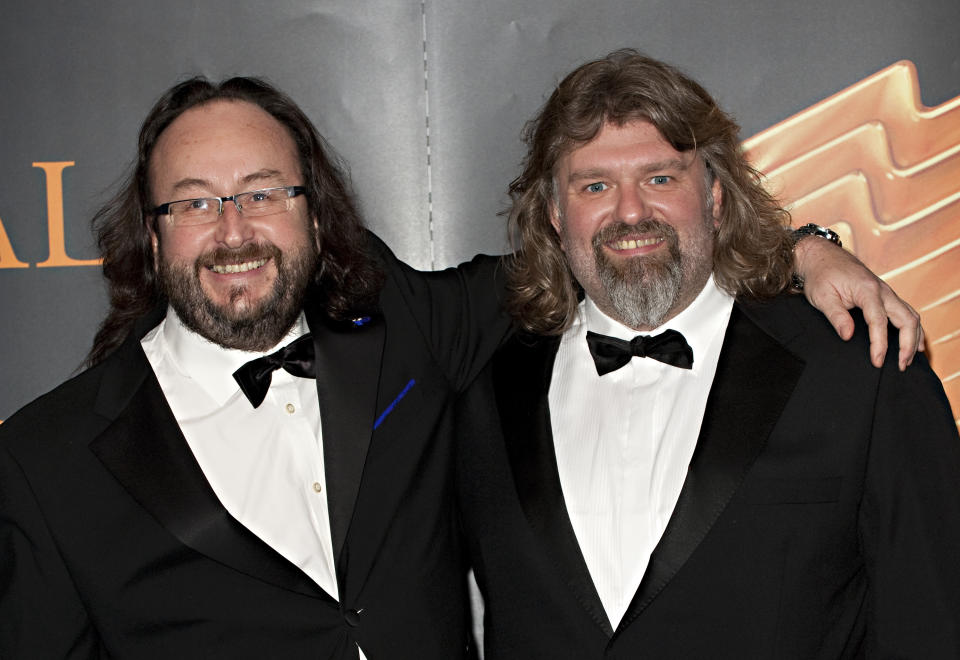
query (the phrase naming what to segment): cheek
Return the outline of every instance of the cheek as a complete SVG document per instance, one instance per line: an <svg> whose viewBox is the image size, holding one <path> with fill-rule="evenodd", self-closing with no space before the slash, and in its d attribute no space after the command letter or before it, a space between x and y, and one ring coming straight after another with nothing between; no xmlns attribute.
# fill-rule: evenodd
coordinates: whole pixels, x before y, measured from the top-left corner
<svg viewBox="0 0 960 660"><path fill-rule="evenodd" d="M261 229L261 235L263 242L269 243L284 251L291 249L298 249L315 244L319 241L319 234L316 220L301 217L289 217L286 222L266 223Z"/></svg>
<svg viewBox="0 0 960 660"><path fill-rule="evenodd" d="M573 215L565 226L564 229L566 233L566 242L570 247L571 250L583 251L593 251L593 241L595 234L600 230L600 223L595 221L590 216Z"/></svg>
<svg viewBox="0 0 960 660"><path fill-rule="evenodd" d="M159 257L166 263L193 263L203 252L206 245L206 233L187 231L182 230L162 232L159 242Z"/></svg>

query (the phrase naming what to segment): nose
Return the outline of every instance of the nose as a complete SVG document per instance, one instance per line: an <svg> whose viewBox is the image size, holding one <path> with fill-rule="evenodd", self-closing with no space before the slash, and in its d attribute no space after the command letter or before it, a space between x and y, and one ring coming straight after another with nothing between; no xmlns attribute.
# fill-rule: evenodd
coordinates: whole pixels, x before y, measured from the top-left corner
<svg viewBox="0 0 960 660"><path fill-rule="evenodd" d="M636 186L622 186L619 190L615 211L616 219L617 220L626 224L635 224L647 218L648 209L642 193Z"/></svg>
<svg viewBox="0 0 960 660"><path fill-rule="evenodd" d="M238 209L234 201L224 201L222 213L218 220L215 235L216 240L231 248L239 247L253 238L253 226Z"/></svg>

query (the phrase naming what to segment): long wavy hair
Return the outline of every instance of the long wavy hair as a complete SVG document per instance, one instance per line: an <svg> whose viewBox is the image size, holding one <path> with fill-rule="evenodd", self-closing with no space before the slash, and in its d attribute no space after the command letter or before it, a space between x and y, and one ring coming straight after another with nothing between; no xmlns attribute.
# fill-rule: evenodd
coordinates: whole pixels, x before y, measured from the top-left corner
<svg viewBox="0 0 960 660"><path fill-rule="evenodd" d="M310 212L318 224L319 259L314 281L327 314L333 319L342 320L373 309L384 277L375 262L366 251L366 236L340 161L307 117L292 99L263 80L247 77L234 77L216 84L197 76L178 84L168 90L151 109L140 130L136 163L119 191L94 217L92 222L103 261L103 273L108 285L110 310L101 324L87 359L88 366L98 363L122 342L137 319L166 301L155 267L150 230L156 221L151 212L154 203L149 186L149 164L154 147L163 131L186 110L217 100L243 101L259 106L287 128L296 144Z"/></svg>
<svg viewBox="0 0 960 660"><path fill-rule="evenodd" d="M636 120L649 121L678 152L695 150L723 191L721 215L714 251L714 275L720 287L732 294L762 298L777 294L789 286L792 269L792 245L786 228L791 220L788 212L762 187L759 173L746 162L739 141L739 127L700 85L676 69L628 48L578 67L561 82L536 117L526 124L523 137L528 146L523 172L510 185L509 228L515 254L505 260L508 280L507 309L522 328L540 334L560 334L573 322L581 290L569 268L558 237L551 224L551 209L557 198L554 170L561 157L593 139L605 124L621 125Z"/></svg>

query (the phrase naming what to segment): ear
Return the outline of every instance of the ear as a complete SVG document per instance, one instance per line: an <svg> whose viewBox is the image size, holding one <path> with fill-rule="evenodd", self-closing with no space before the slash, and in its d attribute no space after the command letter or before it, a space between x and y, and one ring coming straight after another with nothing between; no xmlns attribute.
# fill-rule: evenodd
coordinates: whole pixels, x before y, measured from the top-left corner
<svg viewBox="0 0 960 660"><path fill-rule="evenodd" d="M550 222L558 236L562 234L561 211L557 202L556 199L551 199L548 203L548 211L550 218Z"/></svg>
<svg viewBox="0 0 960 660"><path fill-rule="evenodd" d="M317 254L319 254L321 248L320 243L320 237L319 224L318 220L315 216L311 216L310 221L312 223L313 231L313 235Z"/></svg>
<svg viewBox="0 0 960 660"><path fill-rule="evenodd" d="M723 196L723 192L719 181L715 179L713 182L711 191L713 200L712 207L712 215L715 227L719 227L721 219Z"/></svg>
<svg viewBox="0 0 960 660"><path fill-rule="evenodd" d="M154 273L157 273L159 269L159 238L157 232L153 227L152 223L148 223L148 229L152 246L153 260L153 265Z"/></svg>

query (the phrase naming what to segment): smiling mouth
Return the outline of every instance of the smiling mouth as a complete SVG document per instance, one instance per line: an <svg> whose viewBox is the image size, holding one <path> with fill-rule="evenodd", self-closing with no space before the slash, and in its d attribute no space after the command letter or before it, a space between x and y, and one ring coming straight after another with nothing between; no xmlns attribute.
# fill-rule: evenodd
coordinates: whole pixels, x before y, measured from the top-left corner
<svg viewBox="0 0 960 660"><path fill-rule="evenodd" d="M654 237L650 238L637 240L635 239L623 239L609 242L608 246L615 250L630 250L655 245L661 243L664 239L661 237Z"/></svg>
<svg viewBox="0 0 960 660"><path fill-rule="evenodd" d="M213 264L207 267L212 271L219 274L231 274L242 273L257 269L266 264L269 259L263 258L244 262L232 264Z"/></svg>

